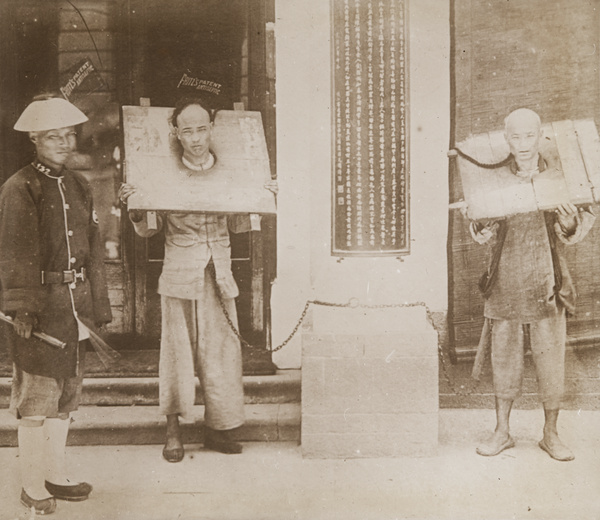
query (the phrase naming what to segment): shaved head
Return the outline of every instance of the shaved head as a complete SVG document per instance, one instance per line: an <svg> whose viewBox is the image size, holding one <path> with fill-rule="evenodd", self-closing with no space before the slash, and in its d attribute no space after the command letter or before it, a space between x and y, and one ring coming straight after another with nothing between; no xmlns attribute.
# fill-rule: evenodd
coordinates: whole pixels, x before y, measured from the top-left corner
<svg viewBox="0 0 600 520"><path fill-rule="evenodd" d="M530 170L534 168L537 162L541 135L541 121L539 115L532 110L525 108L520 108L510 113L505 120L505 138L509 146L511 152L521 170Z"/></svg>
<svg viewBox="0 0 600 520"><path fill-rule="evenodd" d="M510 113L504 120L505 131L508 135L508 130L509 126L514 125L520 126L524 124L536 124L538 128L541 128L541 120L539 116L535 111L525 108L519 108Z"/></svg>

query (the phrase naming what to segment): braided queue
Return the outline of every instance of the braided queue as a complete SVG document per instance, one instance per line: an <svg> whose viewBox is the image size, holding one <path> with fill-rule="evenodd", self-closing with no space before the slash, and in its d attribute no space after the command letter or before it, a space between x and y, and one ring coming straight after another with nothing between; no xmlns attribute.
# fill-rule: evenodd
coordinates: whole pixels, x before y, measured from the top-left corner
<svg viewBox="0 0 600 520"><path fill-rule="evenodd" d="M458 148L454 148L458 155L466 160L479 167L486 169L494 169L499 168L506 165L510 163L512 159L512 154L509 154L506 158L499 162L495 163L483 163L468 155Z"/></svg>

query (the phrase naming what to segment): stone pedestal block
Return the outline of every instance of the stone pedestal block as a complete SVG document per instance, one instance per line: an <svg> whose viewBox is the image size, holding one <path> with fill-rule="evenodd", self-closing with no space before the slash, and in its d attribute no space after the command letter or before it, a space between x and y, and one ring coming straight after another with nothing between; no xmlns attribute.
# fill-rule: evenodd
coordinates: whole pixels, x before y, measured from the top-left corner
<svg viewBox="0 0 600 520"><path fill-rule="evenodd" d="M404 332L400 332L402 323L407 316L414 318L416 313L398 309L393 329L386 334L377 333L382 329L366 328L364 334L303 334L302 381L302 432L301 437L303 456L310 458L348 458L371 457L426 456L435 455L438 439L438 378L437 333L426 320L408 319ZM377 310L368 311L376 321Z"/></svg>

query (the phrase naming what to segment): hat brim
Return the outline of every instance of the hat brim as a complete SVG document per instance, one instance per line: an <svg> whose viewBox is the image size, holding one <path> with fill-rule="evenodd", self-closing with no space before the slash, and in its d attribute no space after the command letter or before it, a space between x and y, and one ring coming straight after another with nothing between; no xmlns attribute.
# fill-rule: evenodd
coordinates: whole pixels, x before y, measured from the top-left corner
<svg viewBox="0 0 600 520"><path fill-rule="evenodd" d="M28 105L14 125L15 130L23 132L29 132L44 131L74 126L88 121L87 116L71 103L61 98L51 98L51 99L35 101Z"/></svg>

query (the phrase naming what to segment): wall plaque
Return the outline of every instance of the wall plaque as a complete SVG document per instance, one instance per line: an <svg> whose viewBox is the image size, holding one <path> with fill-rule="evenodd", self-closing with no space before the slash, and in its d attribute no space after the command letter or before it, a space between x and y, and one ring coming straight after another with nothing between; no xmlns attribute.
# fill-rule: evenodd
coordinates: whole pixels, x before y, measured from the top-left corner
<svg viewBox="0 0 600 520"><path fill-rule="evenodd" d="M405 2L401 0L332 0L333 88L333 235L332 246L334 256L362 256L397 255L409 253L407 101L407 30Z"/></svg>

